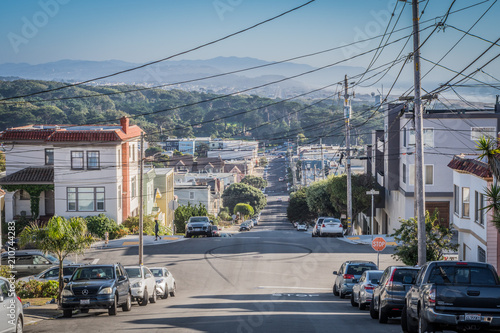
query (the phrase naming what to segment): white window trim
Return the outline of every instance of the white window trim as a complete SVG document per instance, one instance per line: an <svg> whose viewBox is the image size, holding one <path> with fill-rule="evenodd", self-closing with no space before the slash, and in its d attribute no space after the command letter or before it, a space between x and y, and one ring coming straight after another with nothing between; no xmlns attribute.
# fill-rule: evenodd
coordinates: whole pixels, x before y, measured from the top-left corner
<svg viewBox="0 0 500 333"><path fill-rule="evenodd" d="M408 185L412 186L416 185L414 184L415 172L415 164L410 164L407 168L408 175L409 177L408 181ZM435 180L434 164L425 164L424 166L423 175L424 181L425 183L426 175L426 167L431 166L432 168L432 184L423 184L426 186L433 186L435 185L434 178Z"/></svg>

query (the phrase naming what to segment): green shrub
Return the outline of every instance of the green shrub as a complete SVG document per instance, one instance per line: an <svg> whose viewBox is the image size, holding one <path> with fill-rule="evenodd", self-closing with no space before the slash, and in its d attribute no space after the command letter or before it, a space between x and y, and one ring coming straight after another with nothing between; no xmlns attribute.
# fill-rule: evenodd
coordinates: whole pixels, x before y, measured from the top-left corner
<svg viewBox="0 0 500 333"><path fill-rule="evenodd" d="M152 215L148 215L143 217L143 233L146 234L150 235L154 235L155 223L155 221ZM124 221L123 221L122 225L127 228L133 233L138 233L139 229L139 216L134 216L136 217L129 217Z"/></svg>
<svg viewBox="0 0 500 333"><path fill-rule="evenodd" d="M1 266L0 267L0 276L8 279L9 277L10 279L11 275L10 271L11 271L9 266L3 265Z"/></svg>
<svg viewBox="0 0 500 333"><path fill-rule="evenodd" d="M21 298L38 298L43 297L56 298L58 294L58 288L59 284L58 281L42 281L33 280L26 282L22 281L16 282L15 287L17 295Z"/></svg>
<svg viewBox="0 0 500 333"><path fill-rule="evenodd" d="M116 222L112 219L103 214L99 214L98 216L88 216L84 219L87 221L87 227L89 232L94 235L100 238L104 238L105 232L109 232L111 240L111 234L119 228Z"/></svg>
<svg viewBox="0 0 500 333"><path fill-rule="evenodd" d="M128 232L130 232L128 228L123 226L124 225L120 225L120 227L111 233L110 234L110 239L118 239L124 237L130 233Z"/></svg>
<svg viewBox="0 0 500 333"><path fill-rule="evenodd" d="M221 220L226 221L230 221L232 220L232 216L229 213L225 211L221 211L218 216Z"/></svg>

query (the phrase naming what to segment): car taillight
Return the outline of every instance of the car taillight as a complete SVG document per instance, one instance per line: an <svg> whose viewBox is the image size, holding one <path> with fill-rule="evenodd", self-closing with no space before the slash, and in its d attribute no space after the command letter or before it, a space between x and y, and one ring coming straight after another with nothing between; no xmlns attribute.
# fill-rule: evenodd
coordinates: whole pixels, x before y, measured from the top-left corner
<svg viewBox="0 0 500 333"><path fill-rule="evenodd" d="M341 224L338 225L340 226L338 227L343 228L343 225Z"/></svg>
<svg viewBox="0 0 500 333"><path fill-rule="evenodd" d="M435 288L431 288L429 292L428 300L429 302L429 306L430 306L434 307L436 303L436 290Z"/></svg>
<svg viewBox="0 0 500 333"><path fill-rule="evenodd" d="M394 269L389 280L386 282L386 286L388 287L392 287L393 283L393 280L396 270Z"/></svg>
<svg viewBox="0 0 500 333"><path fill-rule="evenodd" d="M466 262L458 262L455 264L460 265L468 265L468 263Z"/></svg>
<svg viewBox="0 0 500 333"><path fill-rule="evenodd" d="M343 277L345 279L354 279L354 275L350 274L344 274Z"/></svg>
<svg viewBox="0 0 500 333"><path fill-rule="evenodd" d="M376 287L375 286L368 284L370 285L365 285L364 288L366 290L372 290Z"/></svg>
<svg viewBox="0 0 500 333"><path fill-rule="evenodd" d="M322 227L325 227L325 224L322 224Z"/></svg>

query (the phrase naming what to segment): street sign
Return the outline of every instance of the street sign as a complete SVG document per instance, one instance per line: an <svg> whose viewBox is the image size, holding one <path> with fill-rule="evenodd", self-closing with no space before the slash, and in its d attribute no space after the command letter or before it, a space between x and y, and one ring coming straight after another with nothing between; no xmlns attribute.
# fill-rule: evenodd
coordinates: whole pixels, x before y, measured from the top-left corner
<svg viewBox="0 0 500 333"><path fill-rule="evenodd" d="M169 205L169 209L171 210L175 210L174 211L178 208L179 205L178 201L174 200L171 200L168 205Z"/></svg>
<svg viewBox="0 0 500 333"><path fill-rule="evenodd" d="M379 252L384 250L386 246L386 242L384 238L380 237L376 237L372 242L372 247L375 251Z"/></svg>
<svg viewBox="0 0 500 333"><path fill-rule="evenodd" d="M366 192L367 195L378 195L379 193L380 192L373 189L371 190Z"/></svg>

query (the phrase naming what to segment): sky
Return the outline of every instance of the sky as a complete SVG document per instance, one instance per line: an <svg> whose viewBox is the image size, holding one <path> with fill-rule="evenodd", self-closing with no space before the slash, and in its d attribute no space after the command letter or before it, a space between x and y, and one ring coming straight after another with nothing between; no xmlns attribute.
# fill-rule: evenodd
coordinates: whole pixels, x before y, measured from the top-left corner
<svg viewBox="0 0 500 333"><path fill-rule="evenodd" d="M307 0L38 0L1 0L0 5L0 63L25 63L36 64L66 59L81 60L108 60L113 59L136 63L144 63L173 55L251 26L307 2ZM271 61L280 60L347 44L383 34L394 10L391 26L402 13L395 29L404 29L391 35L391 41L409 35L412 20L411 5L400 1L390 0L317 0L312 3L284 16L221 42L173 59L206 59L222 56L250 57ZM497 20L500 13L500 4L493 0L455 0L446 24L467 31L489 6L494 5L470 32L490 41L496 41L498 37ZM492 44L474 37L467 36L441 63L451 69L460 71ZM423 58L437 62L463 34L450 27L436 31L421 49ZM296 62L319 67L365 52L380 45L380 37L318 56L301 59ZM444 16L453 0L423 0L420 4L420 11L427 5L421 19L421 28L428 27L421 35L421 41L425 40L440 16ZM375 64L381 64L394 60L406 39L385 48ZM373 53L346 62L349 66L366 66L370 63ZM497 59L484 69L489 76L500 77L500 63ZM476 69L499 51L496 45L492 50L469 69ZM450 71L434 69L432 76L454 76ZM411 40L401 54L410 54L412 46ZM424 71L432 65L423 59L422 66ZM474 4L479 5L456 13L452 12Z"/></svg>

